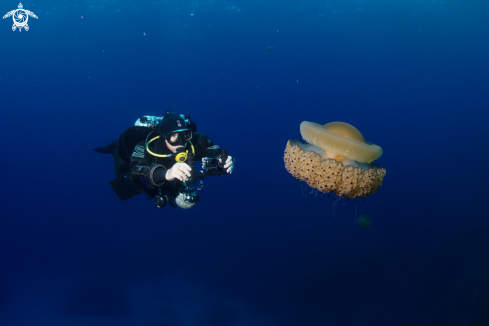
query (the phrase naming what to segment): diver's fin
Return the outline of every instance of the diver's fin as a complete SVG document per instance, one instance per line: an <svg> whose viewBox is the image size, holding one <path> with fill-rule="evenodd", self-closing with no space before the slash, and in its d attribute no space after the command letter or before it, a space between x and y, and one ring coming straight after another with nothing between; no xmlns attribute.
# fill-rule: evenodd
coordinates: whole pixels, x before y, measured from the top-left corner
<svg viewBox="0 0 489 326"><path fill-rule="evenodd" d="M97 147L93 149L94 151L105 154L113 154L114 149L116 149L118 141L117 140L104 147Z"/></svg>

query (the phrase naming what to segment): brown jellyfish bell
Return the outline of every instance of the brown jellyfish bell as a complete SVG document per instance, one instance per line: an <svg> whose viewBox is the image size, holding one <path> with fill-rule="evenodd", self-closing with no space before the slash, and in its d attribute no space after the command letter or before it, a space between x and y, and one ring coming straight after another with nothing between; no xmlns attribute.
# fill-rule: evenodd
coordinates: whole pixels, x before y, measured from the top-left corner
<svg viewBox="0 0 489 326"><path fill-rule="evenodd" d="M351 198L373 195L382 184L387 170L371 163L382 155L382 148L366 141L361 133L352 125L342 122L333 122L323 125L305 121L300 124L300 131L303 139L308 143L304 144L297 140L288 140L284 156L285 168L296 178L325 193L334 193L340 197Z"/></svg>

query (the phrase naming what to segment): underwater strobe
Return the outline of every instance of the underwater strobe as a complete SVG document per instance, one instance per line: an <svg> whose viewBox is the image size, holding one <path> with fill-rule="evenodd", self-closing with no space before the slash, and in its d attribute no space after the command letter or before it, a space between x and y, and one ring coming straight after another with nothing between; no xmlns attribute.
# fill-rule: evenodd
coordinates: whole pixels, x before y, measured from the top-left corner
<svg viewBox="0 0 489 326"><path fill-rule="evenodd" d="M196 192L192 186L185 186L187 187L182 187L179 191L179 192L175 199L175 203L181 208L184 209L188 209L193 207L200 199L199 195Z"/></svg>
<svg viewBox="0 0 489 326"><path fill-rule="evenodd" d="M188 153L186 160L191 169L190 173L191 175L189 179L184 183L184 187L180 188L179 192L175 199L175 203L182 209L188 209L194 206L200 199L199 195L196 192L192 186L188 186L187 184L193 184L195 181L195 165L194 158L192 153Z"/></svg>

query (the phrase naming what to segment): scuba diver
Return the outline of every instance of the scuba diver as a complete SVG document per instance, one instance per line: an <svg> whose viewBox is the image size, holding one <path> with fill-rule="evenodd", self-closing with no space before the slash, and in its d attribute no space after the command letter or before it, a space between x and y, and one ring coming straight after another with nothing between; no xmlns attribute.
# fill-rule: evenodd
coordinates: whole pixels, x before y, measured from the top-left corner
<svg viewBox="0 0 489 326"><path fill-rule="evenodd" d="M191 184L200 179L198 190L202 189L204 177L233 173L235 159L227 155L227 151L220 148L206 135L196 132L197 128L196 124L190 120L190 116L167 111L163 117L143 116L136 121L135 125L126 129L118 139L109 145L93 149L100 153L113 155L116 178L110 184L120 200L126 200L138 194L146 194L148 199L154 198L157 207L162 208L168 203L173 207L178 207L186 209L193 207L200 198ZM202 161L202 169L206 170L196 174L194 161Z"/></svg>

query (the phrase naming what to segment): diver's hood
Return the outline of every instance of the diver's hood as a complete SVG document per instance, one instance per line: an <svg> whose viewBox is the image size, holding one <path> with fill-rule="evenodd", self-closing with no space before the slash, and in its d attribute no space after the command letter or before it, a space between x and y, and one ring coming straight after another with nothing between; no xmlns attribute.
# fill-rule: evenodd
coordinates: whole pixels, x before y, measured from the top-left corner
<svg viewBox="0 0 489 326"><path fill-rule="evenodd" d="M173 112L167 111L163 117L162 120L158 125L158 131L160 135L167 136L172 133L186 131L191 129L187 127L187 124L185 120L182 116L178 114Z"/></svg>

